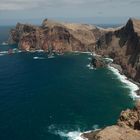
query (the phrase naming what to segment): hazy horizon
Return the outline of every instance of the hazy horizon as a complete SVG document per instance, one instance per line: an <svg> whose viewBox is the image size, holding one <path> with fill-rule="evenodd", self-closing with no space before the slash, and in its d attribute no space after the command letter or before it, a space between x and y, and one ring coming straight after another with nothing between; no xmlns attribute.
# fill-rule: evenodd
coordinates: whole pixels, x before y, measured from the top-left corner
<svg viewBox="0 0 140 140"><path fill-rule="evenodd" d="M23 22L35 24L41 24L42 20L46 18L65 21L70 22L77 22L93 24L125 24L127 20L131 17L138 18L139 16L140 8L139 10L140 5L140 1L138 0L116 0L118 1L112 0L73 0L75 1L69 0L0 0L0 25L14 25L18 22Z"/></svg>
<svg viewBox="0 0 140 140"><path fill-rule="evenodd" d="M30 24L41 25L43 21L43 20L47 18L47 19L65 22L81 23L86 24L93 24L98 25L102 24L111 25L109 24L114 25L119 25L126 24L126 22L127 22L129 18L135 18L139 19L139 17L88 17L74 18L70 17L72 18L58 17L45 17L43 18L30 19L24 18L26 19L19 19L21 18L17 19L6 19L0 22L0 26L9 26L7 25L13 26L17 24L18 22L21 23L26 23Z"/></svg>

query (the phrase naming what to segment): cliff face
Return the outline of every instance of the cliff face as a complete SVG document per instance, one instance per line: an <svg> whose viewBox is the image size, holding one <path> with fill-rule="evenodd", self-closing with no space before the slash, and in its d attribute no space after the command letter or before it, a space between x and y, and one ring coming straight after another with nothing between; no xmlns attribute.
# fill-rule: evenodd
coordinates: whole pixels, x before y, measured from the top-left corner
<svg viewBox="0 0 140 140"><path fill-rule="evenodd" d="M98 53L104 56L108 56L114 59L114 63L121 65L124 73L129 77L139 82L140 82L140 20L133 19L129 19L129 20L125 26L121 28L114 31L110 31L106 33L102 36L100 38L97 42L96 50L97 52Z"/></svg>
<svg viewBox="0 0 140 140"><path fill-rule="evenodd" d="M46 19L46 21L45 19L40 27L26 24L22 24L18 23L16 26L16 28L11 30L10 42L14 43L18 43L19 47L24 50L42 49L46 51L48 51L50 49L56 51L93 51L97 40L102 33L99 29L94 26L83 24L79 24L61 23L57 22Z"/></svg>
<svg viewBox="0 0 140 140"><path fill-rule="evenodd" d="M61 23L52 21L45 19L41 26L35 26L27 24L23 24L17 23L16 28L11 30L10 38L9 43L18 43L20 49L25 50L29 50L42 49L46 51L52 50L57 52L74 51L96 51L96 53L105 56L110 57L114 59L114 63L121 65L122 71L126 76L131 78L139 82L140 82L140 20L133 19L129 19L126 25L122 27L114 29L110 29L104 30L106 29L97 28L94 26L83 24L79 24ZM140 140L140 103L138 103L135 108L131 110L129 109L122 112L118 121L116 125L104 128L104 129L93 132L83 134L84 137L90 140ZM97 67L104 66L104 63L100 63L100 59L93 59L91 63Z"/></svg>
<svg viewBox="0 0 140 140"><path fill-rule="evenodd" d="M140 104L139 100L136 104L136 107L133 109L132 110L128 109L126 111L122 111L122 114L121 112L120 117L116 125L107 127L103 129L87 133L85 133L82 135L84 138L88 138L88 140L140 140Z"/></svg>

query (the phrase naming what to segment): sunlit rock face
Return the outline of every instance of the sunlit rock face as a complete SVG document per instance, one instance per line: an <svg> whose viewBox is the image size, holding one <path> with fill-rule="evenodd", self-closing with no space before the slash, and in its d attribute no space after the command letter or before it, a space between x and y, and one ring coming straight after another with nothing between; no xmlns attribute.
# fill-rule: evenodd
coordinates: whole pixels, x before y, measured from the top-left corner
<svg viewBox="0 0 140 140"><path fill-rule="evenodd" d="M55 51L92 51L94 50L97 39L99 38L104 31L102 31L96 27L91 25L83 24L65 23L52 21L47 19L45 19L42 24L41 26L37 26L26 24L22 24L18 23L15 28L11 30L11 34L10 37L9 42L16 43L18 43L20 48L24 50L41 49L48 51L50 48Z"/></svg>

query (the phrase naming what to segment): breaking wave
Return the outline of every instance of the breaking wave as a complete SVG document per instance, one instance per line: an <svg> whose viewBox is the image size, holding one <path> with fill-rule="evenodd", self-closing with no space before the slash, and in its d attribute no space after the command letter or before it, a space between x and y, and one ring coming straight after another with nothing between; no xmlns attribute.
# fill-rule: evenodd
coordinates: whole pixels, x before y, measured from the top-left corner
<svg viewBox="0 0 140 140"><path fill-rule="evenodd" d="M125 75L121 75L118 69L114 68L115 67L108 66L109 70L111 70L117 77L122 83L126 84L127 88L129 88L131 93L131 97L134 99L140 98L140 96L137 95L136 91L139 90L139 87L135 84L129 80L128 79Z"/></svg>
<svg viewBox="0 0 140 140"><path fill-rule="evenodd" d="M90 64L86 65L86 67L87 67L91 70L96 70L96 68L95 68Z"/></svg>
<svg viewBox="0 0 140 140"><path fill-rule="evenodd" d="M59 129L55 126L57 125L50 125L48 128L48 132L55 135L60 136L62 140L67 140L65 139L70 140L87 140L87 139L82 137L83 132L84 133L88 133L92 131L88 131L84 132L80 131L80 129L78 129L75 131L69 131L65 129L66 130L62 129ZM95 124L94 126L93 124L92 130L93 128L92 132L93 131L99 130L99 125Z"/></svg>
<svg viewBox="0 0 140 140"><path fill-rule="evenodd" d="M71 131L69 132L66 130L56 129L58 128L54 125L50 125L48 128L48 132L52 134L60 136L62 140L66 139L67 138L69 140L87 140L83 138L82 139L82 135L81 137L82 133L80 130L75 131Z"/></svg>
<svg viewBox="0 0 140 140"><path fill-rule="evenodd" d="M90 58L89 56L88 60L92 60L91 56Z"/></svg>
<svg viewBox="0 0 140 140"><path fill-rule="evenodd" d="M92 129L93 127L93 130L98 130L99 129L99 125L98 124L94 124L96 125L93 125Z"/></svg>

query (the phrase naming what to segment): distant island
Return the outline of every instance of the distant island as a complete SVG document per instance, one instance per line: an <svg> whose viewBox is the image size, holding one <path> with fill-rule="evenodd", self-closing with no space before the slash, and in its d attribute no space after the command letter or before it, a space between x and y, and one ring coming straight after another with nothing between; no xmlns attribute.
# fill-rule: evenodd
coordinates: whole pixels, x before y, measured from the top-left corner
<svg viewBox="0 0 140 140"><path fill-rule="evenodd" d="M53 21L46 19L43 22L41 26L36 26L28 24L24 24L18 23L15 28L11 30L9 39L9 43L12 44L16 43L21 50L25 51L42 50L48 52L53 52L61 54L62 53L76 51L85 52L89 52L94 53L99 55L103 58L109 58L113 59L113 67L119 69L120 73L125 75L131 80L139 86L140 82L140 20L131 18L124 26L113 28L104 29L96 26L85 24L64 23L60 22ZM109 127L99 131L83 134L84 137L89 138L89 140L140 140L140 113L139 102L134 110L129 110L122 112L118 124L115 126ZM97 67L104 66L100 60L94 56L94 61L92 60L91 64ZM139 89L137 92L138 97L140 94Z"/></svg>

